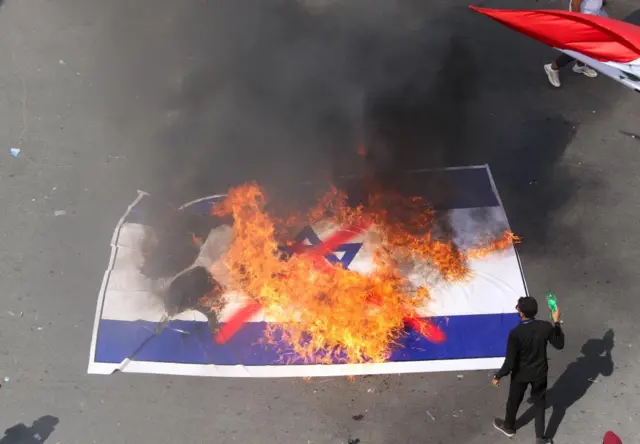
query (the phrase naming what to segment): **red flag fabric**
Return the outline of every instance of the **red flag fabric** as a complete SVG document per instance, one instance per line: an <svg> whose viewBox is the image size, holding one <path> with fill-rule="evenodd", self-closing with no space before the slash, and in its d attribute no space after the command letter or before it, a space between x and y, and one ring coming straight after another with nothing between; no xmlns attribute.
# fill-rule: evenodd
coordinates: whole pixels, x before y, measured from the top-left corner
<svg viewBox="0 0 640 444"><path fill-rule="evenodd" d="M621 439L614 433L611 431L607 431L605 435L604 436L603 444L623 444Z"/></svg>
<svg viewBox="0 0 640 444"><path fill-rule="evenodd" d="M484 8L470 6L470 8L495 20L513 29L555 48L577 52L596 60L606 62L629 63L640 59L640 27L629 23L605 17L567 11L553 10L507 10Z"/></svg>

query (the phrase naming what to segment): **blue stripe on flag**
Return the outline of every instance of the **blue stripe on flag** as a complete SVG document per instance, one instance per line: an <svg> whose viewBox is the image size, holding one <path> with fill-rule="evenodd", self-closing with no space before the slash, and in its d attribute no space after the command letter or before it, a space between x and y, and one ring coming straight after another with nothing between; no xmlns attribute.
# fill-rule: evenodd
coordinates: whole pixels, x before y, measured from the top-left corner
<svg viewBox="0 0 640 444"><path fill-rule="evenodd" d="M100 320L95 362L110 363L119 363L128 357L132 360L190 364L243 365L249 366L266 365L282 365L282 352L264 344L265 323L247 323L227 344L221 345L214 343L207 322L185 321L173 321L159 333L154 334L156 323L143 321ZM433 344L415 332L408 331L397 350L393 351L390 362L501 357L505 354L504 339L520 319L516 313L498 314L453 316L446 318L430 318L447 333L447 341L441 344Z"/></svg>
<svg viewBox="0 0 640 444"><path fill-rule="evenodd" d="M408 193L421 196L437 210L443 211L455 209L490 207L499 206L499 201L493 189L488 170L484 168L461 168L459 169L419 171L407 173L406 180ZM124 222L133 223L144 223L143 219L145 198L129 212ZM209 214L211 207L215 200L211 199L205 199L188 206L189 210L198 214Z"/></svg>

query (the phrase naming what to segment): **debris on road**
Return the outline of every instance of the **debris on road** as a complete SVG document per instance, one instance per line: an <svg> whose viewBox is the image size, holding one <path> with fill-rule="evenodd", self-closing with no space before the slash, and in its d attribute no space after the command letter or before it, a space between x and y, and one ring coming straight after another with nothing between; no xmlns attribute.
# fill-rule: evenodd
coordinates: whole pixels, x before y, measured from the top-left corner
<svg viewBox="0 0 640 444"><path fill-rule="evenodd" d="M622 130L619 130L620 133L633 139L640 140L640 135L638 134Z"/></svg>
<svg viewBox="0 0 640 444"><path fill-rule="evenodd" d="M10 153L13 157L17 157L20 153L22 151L18 148L12 148L14 147L10 148Z"/></svg>
<svg viewBox="0 0 640 444"><path fill-rule="evenodd" d="M11 382L10 381L10 377L6 376L4 378L4 382L7 383Z"/></svg>
<svg viewBox="0 0 640 444"><path fill-rule="evenodd" d="M435 421L435 417L428 411L426 411L427 415L434 421Z"/></svg>
<svg viewBox="0 0 640 444"><path fill-rule="evenodd" d="M464 375L462 374L458 374L457 377L458 380L460 380L464 378Z"/></svg>
<svg viewBox="0 0 640 444"><path fill-rule="evenodd" d="M356 421L359 421L363 419L364 417L364 415L362 414L358 414L353 416L352 415L352 419Z"/></svg>
<svg viewBox="0 0 640 444"><path fill-rule="evenodd" d="M68 213L64 210L57 210L55 211L54 212L54 216L63 216L67 214Z"/></svg>

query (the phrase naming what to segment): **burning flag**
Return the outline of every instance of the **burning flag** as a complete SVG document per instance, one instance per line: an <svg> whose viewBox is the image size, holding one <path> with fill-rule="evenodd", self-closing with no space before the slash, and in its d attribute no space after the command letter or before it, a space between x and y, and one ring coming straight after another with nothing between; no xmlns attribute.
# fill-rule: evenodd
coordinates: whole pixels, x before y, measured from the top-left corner
<svg viewBox="0 0 640 444"><path fill-rule="evenodd" d="M507 10L484 8L470 6L470 8L495 20L513 29L563 52L640 93L640 27L635 25L611 18L559 10Z"/></svg>
<svg viewBox="0 0 640 444"><path fill-rule="evenodd" d="M374 193L358 205L348 204L346 193L333 188L307 212L291 216L273 211L263 190L254 183L231 189L228 194L199 199L184 205L166 222L144 207L151 198L141 193L114 232L112 258L101 289L89 369L92 374L120 371L219 376L310 376L497 368L502 363L504 337L519 318L512 308L526 290L513 244L517 239L511 234L487 167L477 167L406 174L414 193ZM167 261L175 263L173 270L164 266ZM156 245L146 252L146 244Z"/></svg>
<svg viewBox="0 0 640 444"><path fill-rule="evenodd" d="M384 194L370 196L366 204L353 207L347 205L347 196L336 189L324 196L303 220L304 225L323 222L342 227L336 240L324 242L318 246L305 249L294 244L294 250L301 252L284 262L278 253L277 221L264 210L267 203L265 194L255 183L231 189L228 197L211 211L215 216L233 216L233 236L226 261L233 290L252 296L254 300L248 305L253 313L259 304L274 324L267 337L272 344L283 340L304 362L331 363L342 360L346 363L383 362L388 359L392 347L400 338L407 323L432 339L441 342L445 337L426 322L419 323L417 310L428 302L429 292L427 287L415 287L401 272L401 267L421 262L433 266L446 281L455 282L469 277L467 258L471 256L479 257L510 246L515 237L508 231L498 240L462 252L449 240L436 239L433 235L434 212L421 198ZM361 233L377 239L371 252L373 267L368 273L358 273L328 262L325 257L336 246Z"/></svg>

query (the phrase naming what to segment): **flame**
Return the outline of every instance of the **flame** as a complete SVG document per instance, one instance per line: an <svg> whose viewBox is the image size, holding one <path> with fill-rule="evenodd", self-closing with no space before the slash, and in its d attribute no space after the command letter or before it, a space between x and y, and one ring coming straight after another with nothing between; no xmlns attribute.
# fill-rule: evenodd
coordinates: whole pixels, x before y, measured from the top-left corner
<svg viewBox="0 0 640 444"><path fill-rule="evenodd" d="M421 198L382 193L372 195L364 205L348 206L346 194L334 187L303 217L298 215L279 219L269 215L265 209L268 197L256 183L250 183L230 190L225 200L213 208L212 213L220 217L232 215L234 220L232 241L225 260L230 273L231 289L253 297L253 304L261 306L273 326L267 330L267 338L271 343L284 344L295 353L294 359L302 358L306 362L322 363L343 362L347 363L380 362L387 360L394 344L402 337L406 324L432 340L442 340L438 330L417 315L418 308L425 306L430 297L428 289L424 287L415 288L399 269L401 265L418 261L431 264L445 280L454 281L466 278L469 274L468 257L481 257L511 244L517 238L509 231L499 240L466 252L460 251L453 243L435 239L431 232L435 214ZM335 247L327 244L308 248L297 248L286 238L301 224L312 224L325 220L337 226L359 230L371 239L375 238L373 256L375 266L371 274L362 274L329 264L323 256ZM279 246L285 244L291 246L296 253L284 261ZM339 233L334 240L341 243Z"/></svg>
<svg viewBox="0 0 640 444"><path fill-rule="evenodd" d="M482 258L496 251L504 249L513 244L517 244L521 242L521 238L513 233L509 231L505 231L500 239L494 241L483 247L478 247L468 252L467 255L470 258Z"/></svg>

